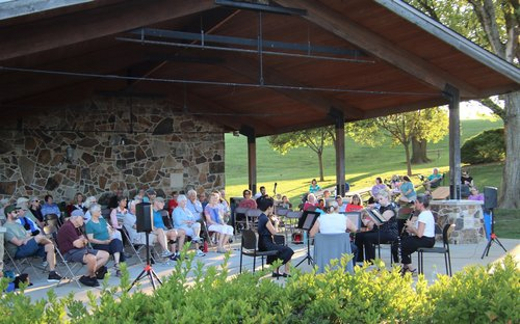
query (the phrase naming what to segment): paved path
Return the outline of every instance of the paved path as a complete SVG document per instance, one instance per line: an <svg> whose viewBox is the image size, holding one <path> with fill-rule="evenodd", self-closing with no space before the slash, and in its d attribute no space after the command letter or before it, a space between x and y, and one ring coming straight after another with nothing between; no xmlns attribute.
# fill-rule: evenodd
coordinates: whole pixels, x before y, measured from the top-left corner
<svg viewBox="0 0 520 324"><path fill-rule="evenodd" d="M454 273L462 270L465 266L472 265L485 265L494 261L504 256L505 252L497 245L493 244L488 257L481 258L482 253L487 243L485 240L478 244L472 244L450 245L452 253L452 268ZM80 289L74 282L64 283L57 287L56 284L51 284L47 283L45 273L40 280L33 280L34 285L28 288L26 292L33 300L45 298L49 289L53 288L59 297L69 294L70 292L74 292L76 299L87 301L87 291L91 291L95 294L99 294L100 288L83 287ZM428 280L433 280L432 272L444 273L444 259L442 255L432 254L427 254L424 261L425 267L425 275ZM211 251L204 257L194 259L204 261L205 267L212 266L218 266L222 264L224 258L224 254L218 254ZM236 275L239 271L239 252L238 254L239 243L233 243L234 249L229 261L229 269L230 275ZM153 267L160 277L166 277L174 270L174 263L168 264L158 264ZM520 240L506 239L501 239L501 241L508 251L516 250L516 254L520 253ZM290 245L295 251L293 264L297 264L299 260L305 257L306 249L304 245ZM135 264L135 257L129 260L131 265L129 269L131 279L136 278L142 270L142 265ZM387 267L389 267L390 257L390 252L388 247L383 246L381 252L382 259L387 263ZM153 291L149 282L146 278L141 281L141 290L148 292ZM248 257L244 257L244 268L250 271L252 267L252 258ZM309 272L312 268L305 262L298 268L302 271ZM113 277L109 279L109 285L114 286L119 284L119 278ZM417 264L417 257L415 253L412 258L415 267ZM520 258L517 254L516 258Z"/></svg>

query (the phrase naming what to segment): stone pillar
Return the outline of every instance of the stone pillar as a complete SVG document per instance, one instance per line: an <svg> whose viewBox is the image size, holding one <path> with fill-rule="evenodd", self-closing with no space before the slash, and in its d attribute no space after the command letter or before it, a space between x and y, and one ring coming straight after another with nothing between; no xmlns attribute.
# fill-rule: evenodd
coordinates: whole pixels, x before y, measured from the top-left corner
<svg viewBox="0 0 520 324"><path fill-rule="evenodd" d="M463 244L466 243L479 243L485 236L485 231L483 223L483 212L482 208L483 202L467 200L433 200L430 202L431 210L437 214L437 223L442 229L445 224L455 224L455 229L451 235L450 240L453 243Z"/></svg>

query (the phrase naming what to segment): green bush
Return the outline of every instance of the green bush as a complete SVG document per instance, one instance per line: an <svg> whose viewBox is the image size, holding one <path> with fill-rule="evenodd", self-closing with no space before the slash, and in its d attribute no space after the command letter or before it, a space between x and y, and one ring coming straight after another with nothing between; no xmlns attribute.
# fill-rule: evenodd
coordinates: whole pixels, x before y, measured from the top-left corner
<svg viewBox="0 0 520 324"><path fill-rule="evenodd" d="M461 148L461 162L469 164L476 164L505 161L505 155L504 128L487 130L467 139Z"/></svg>
<svg viewBox="0 0 520 324"><path fill-rule="evenodd" d="M149 296L140 292L126 293L130 283L129 276L125 269L120 287L108 288L105 283L100 296L89 295L88 305L75 301L72 295L58 300L51 290L48 300L32 303L30 299L22 294L7 293L0 300L0 322L27 323L202 323L520 323L520 273L512 258L507 257L503 267L470 267L452 277L440 276L438 281L429 287L422 274L416 282L408 275L403 278L397 269L384 271L382 261L376 265L375 269L357 268L354 275L346 274L339 270L329 270L322 274L308 273L296 273L284 283L262 278L269 272L246 273L228 279L227 260L221 268L211 267L204 271L201 262L194 265L190 259L184 265L178 263L173 273L156 292ZM340 262L347 263L347 257Z"/></svg>

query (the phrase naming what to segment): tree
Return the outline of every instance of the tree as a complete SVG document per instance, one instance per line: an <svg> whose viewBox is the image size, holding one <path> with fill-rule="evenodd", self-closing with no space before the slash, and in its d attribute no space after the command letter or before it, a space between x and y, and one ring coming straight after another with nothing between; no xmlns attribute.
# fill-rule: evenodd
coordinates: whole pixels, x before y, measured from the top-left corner
<svg viewBox="0 0 520 324"><path fill-rule="evenodd" d="M410 4L421 10L434 19L446 25L510 63L518 65L520 61L519 37L520 33L520 0L512 0L405 0ZM520 152L520 139L518 135L520 131L520 91L499 96L499 100L491 98L486 98L478 101L503 119L504 123L506 150L506 156L499 201L500 208L520 208L520 160L518 156Z"/></svg>
<svg viewBox="0 0 520 324"><path fill-rule="evenodd" d="M392 141L392 145L403 145L405 152L407 168L407 175L412 176L410 145L415 141L423 144L423 149L426 150L426 141L438 142L448 133L448 119L446 111L440 108L433 108L431 109L421 110L371 119L348 124L347 129L349 135L357 142L368 145L375 146L383 144L379 139L383 135L390 137ZM424 151L424 158L426 156Z"/></svg>
<svg viewBox="0 0 520 324"><path fill-rule="evenodd" d="M268 141L275 151L279 152L283 155L293 148L302 147L308 147L317 154L319 162L319 167L320 181L324 181L323 164L322 158L324 147L328 145L335 144L335 134L333 126L324 127L300 131L278 135L274 135L269 137Z"/></svg>

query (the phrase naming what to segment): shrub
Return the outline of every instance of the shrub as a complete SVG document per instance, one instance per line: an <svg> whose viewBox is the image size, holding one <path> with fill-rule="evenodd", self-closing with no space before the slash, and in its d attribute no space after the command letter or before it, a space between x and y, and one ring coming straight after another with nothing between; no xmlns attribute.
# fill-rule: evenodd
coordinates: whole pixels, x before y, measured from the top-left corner
<svg viewBox="0 0 520 324"><path fill-rule="evenodd" d="M480 133L466 140L461 149L461 160L463 163L474 164L495 162L499 162L505 160L505 152L504 129L498 129L488 130Z"/></svg>
<svg viewBox="0 0 520 324"><path fill-rule="evenodd" d="M184 266L178 262L172 275L151 296L138 292L131 294L126 292L130 283L128 272L124 269L120 287L108 288L105 283L100 296L89 295L88 308L71 295L58 300L53 292L49 292L48 300L31 303L30 298L21 294L7 293L0 300L0 320L16 323L57 323L61 322L82 323L248 323L520 323L520 273L512 257L508 256L503 267L470 267L450 278L446 276L439 276L439 280L429 287L422 274L415 283L410 276L402 277L397 269L385 271L382 262L377 263L375 269L357 268L354 275L344 273L340 270L329 270L322 274L309 273L303 274L297 272L282 285L276 281L262 279L269 272L245 273L228 279L227 258L221 269L209 267L205 272L201 263L192 264L193 260L188 260ZM340 261L345 265L349 256Z"/></svg>

